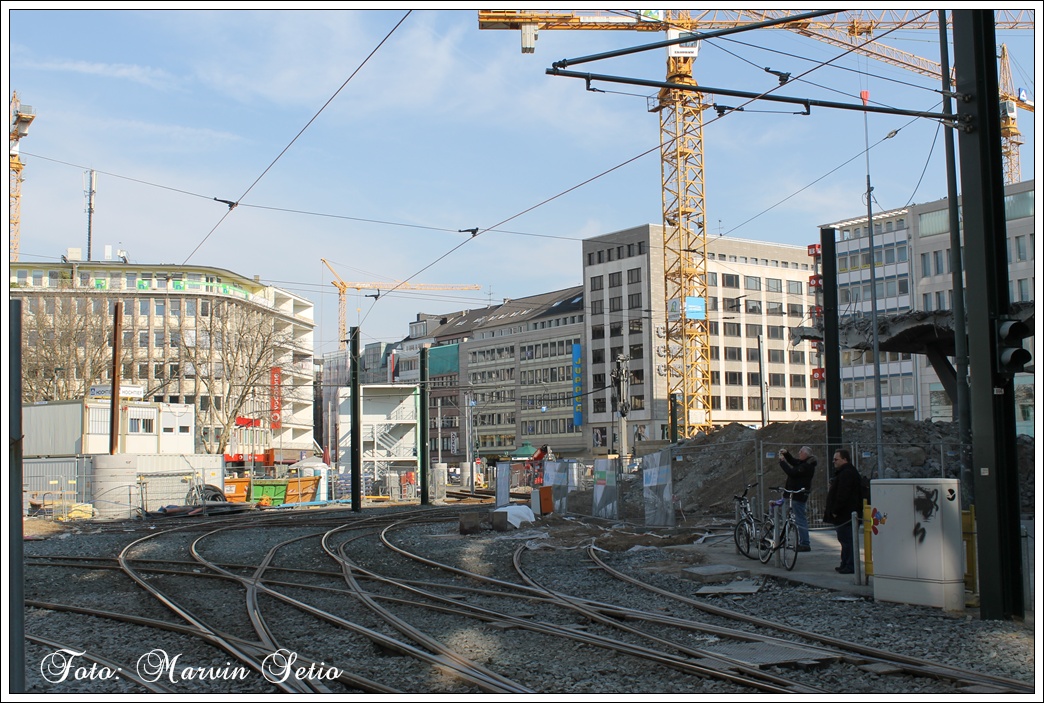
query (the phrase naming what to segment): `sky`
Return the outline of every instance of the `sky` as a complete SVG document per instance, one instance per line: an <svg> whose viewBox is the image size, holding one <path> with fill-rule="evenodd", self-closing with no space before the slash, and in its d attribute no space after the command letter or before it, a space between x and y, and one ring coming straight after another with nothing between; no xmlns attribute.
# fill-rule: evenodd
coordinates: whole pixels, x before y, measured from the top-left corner
<svg viewBox="0 0 1044 703"><path fill-rule="evenodd" d="M542 31L533 54L522 54L519 31L479 29L476 9L329 10L325 3L294 3L294 10L171 10L171 3L106 5L115 9L70 9L66 3L5 2L4 32L9 63L4 86L37 114L20 147L23 169L19 260L56 261L71 247L88 248L87 172L95 170L97 182L90 225L93 259L102 259L105 244L125 251L131 264L200 264L227 269L304 296L316 304L315 356L338 350L337 290L324 258L344 281L479 285L481 290L359 292L347 295L347 325L361 327L363 342L402 340L417 312L447 313L582 284L581 240L662 220L658 116L647 108L656 88L598 81L587 91L583 80L546 75L552 62L661 41L663 34L628 31ZM818 241L820 225L864 215L868 170L877 212L946 197L944 140L938 124L930 119L822 108L803 116L793 105L758 102L732 112L703 111L704 174L708 235L804 245ZM940 112L939 81L784 30L764 29L702 42L693 74L702 86L856 104L863 89L881 107ZM574 66L570 70L656 81L665 81L666 51L660 48ZM1013 82L1034 100L1040 31L997 31L997 43L1008 46ZM936 29L891 33L880 42L938 61L939 33ZM1033 179L1038 155L1035 114L1019 111L1022 180ZM709 101L734 108L743 99L708 96ZM792 73L785 87L767 69Z"/></svg>

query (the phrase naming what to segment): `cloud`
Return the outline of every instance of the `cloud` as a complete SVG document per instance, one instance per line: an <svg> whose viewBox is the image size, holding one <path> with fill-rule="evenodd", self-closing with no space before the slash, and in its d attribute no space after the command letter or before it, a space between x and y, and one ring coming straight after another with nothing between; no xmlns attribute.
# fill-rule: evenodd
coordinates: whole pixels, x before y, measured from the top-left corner
<svg viewBox="0 0 1044 703"><path fill-rule="evenodd" d="M144 85L161 90L165 90L178 87L180 81L169 73L160 69L130 64L115 64L81 61L45 61L33 63L25 67L45 71L83 74L125 80Z"/></svg>

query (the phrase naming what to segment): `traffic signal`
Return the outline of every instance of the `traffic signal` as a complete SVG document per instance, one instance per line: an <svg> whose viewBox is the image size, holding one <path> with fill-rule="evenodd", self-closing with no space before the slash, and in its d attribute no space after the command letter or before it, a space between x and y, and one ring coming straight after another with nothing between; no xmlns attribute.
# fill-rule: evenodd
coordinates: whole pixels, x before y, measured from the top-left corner
<svg viewBox="0 0 1044 703"><path fill-rule="evenodd" d="M1019 320L1002 319L997 321L997 354L996 358L997 370L1000 374L1013 375L1023 371L1026 365L1030 363L1032 356L1030 352L1022 346L1022 340L1034 334L1029 326Z"/></svg>

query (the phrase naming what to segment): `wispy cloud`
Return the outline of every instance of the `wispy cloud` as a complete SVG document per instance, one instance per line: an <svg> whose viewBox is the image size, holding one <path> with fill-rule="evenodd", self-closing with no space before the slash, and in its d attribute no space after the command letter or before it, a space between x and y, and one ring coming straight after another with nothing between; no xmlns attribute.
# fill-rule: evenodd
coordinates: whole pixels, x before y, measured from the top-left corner
<svg viewBox="0 0 1044 703"><path fill-rule="evenodd" d="M162 90L176 87L179 81L174 76L163 70L131 64L115 64L81 61L47 61L34 63L31 67L39 70L83 74L94 76L107 77L120 80L126 80Z"/></svg>

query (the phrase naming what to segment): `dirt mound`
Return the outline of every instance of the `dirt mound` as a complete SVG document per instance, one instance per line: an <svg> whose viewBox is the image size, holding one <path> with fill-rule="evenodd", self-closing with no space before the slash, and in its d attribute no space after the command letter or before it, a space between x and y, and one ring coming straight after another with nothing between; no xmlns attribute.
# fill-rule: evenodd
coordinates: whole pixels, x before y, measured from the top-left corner
<svg viewBox="0 0 1044 703"><path fill-rule="evenodd" d="M759 429L733 424L679 443L673 448L672 477L675 507L688 519L704 516L732 516L734 508L733 496L742 493L746 485L758 481L766 489L783 485L786 478L775 456L781 447L796 455L801 446L809 446L818 462L810 504L810 519L820 509L825 498L831 465L826 444L826 421L803 421L786 423L773 423ZM957 423L917 421L886 417L883 421L881 442L884 471L878 472L876 428L874 421L844 420L842 445L852 451L853 463L865 474L874 478L960 478L961 463ZM1017 445L1021 508L1024 513L1033 514L1035 499L1033 438L1020 435ZM644 521L643 487L640 473L625 475L620 487L623 520ZM590 491L569 495L569 512L590 515ZM762 494L767 498L773 496L767 490Z"/></svg>

